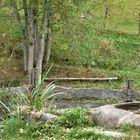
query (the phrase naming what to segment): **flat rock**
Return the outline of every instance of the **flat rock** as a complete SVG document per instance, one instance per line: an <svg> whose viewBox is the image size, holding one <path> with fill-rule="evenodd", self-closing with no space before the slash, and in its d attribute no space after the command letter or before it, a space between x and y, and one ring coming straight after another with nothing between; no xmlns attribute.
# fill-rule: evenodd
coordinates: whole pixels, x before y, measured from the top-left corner
<svg viewBox="0 0 140 140"><path fill-rule="evenodd" d="M120 138L127 137L127 135L125 133L112 131L105 130L94 128L85 128L84 131L96 132L94 133L99 134L111 137L116 138Z"/></svg>
<svg viewBox="0 0 140 140"><path fill-rule="evenodd" d="M49 121L53 121L57 119L59 117L57 116L49 113L35 112L29 112L25 114L25 119L30 120L35 119L36 120Z"/></svg>
<svg viewBox="0 0 140 140"><path fill-rule="evenodd" d="M95 130L95 133L107 136L117 138L127 137L126 136L124 133L119 132L107 131L99 130Z"/></svg>

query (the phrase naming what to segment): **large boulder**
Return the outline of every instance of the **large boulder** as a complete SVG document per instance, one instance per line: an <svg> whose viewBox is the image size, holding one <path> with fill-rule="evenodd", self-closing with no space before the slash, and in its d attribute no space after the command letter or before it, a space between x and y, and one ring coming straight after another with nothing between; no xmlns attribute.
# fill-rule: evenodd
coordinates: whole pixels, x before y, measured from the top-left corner
<svg viewBox="0 0 140 140"><path fill-rule="evenodd" d="M93 121L99 125L116 126L121 126L126 124L130 124L136 126L134 127L140 128L140 114L136 114L135 112L140 109L140 103L138 102L134 102L132 103L127 103L111 105L106 105L95 109L93 117Z"/></svg>

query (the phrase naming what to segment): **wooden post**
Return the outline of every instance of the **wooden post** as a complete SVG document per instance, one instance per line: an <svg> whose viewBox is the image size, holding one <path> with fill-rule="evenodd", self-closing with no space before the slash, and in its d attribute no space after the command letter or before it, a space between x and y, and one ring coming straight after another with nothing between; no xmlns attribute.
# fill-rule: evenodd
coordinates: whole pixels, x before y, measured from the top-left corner
<svg viewBox="0 0 140 140"><path fill-rule="evenodd" d="M109 9L106 5L105 10L105 12L103 24L103 28L105 31L106 27L107 22L106 24L107 20L109 11Z"/></svg>
<svg viewBox="0 0 140 140"><path fill-rule="evenodd" d="M133 92L133 80L126 79L125 81L126 87L125 91L126 90L128 92Z"/></svg>

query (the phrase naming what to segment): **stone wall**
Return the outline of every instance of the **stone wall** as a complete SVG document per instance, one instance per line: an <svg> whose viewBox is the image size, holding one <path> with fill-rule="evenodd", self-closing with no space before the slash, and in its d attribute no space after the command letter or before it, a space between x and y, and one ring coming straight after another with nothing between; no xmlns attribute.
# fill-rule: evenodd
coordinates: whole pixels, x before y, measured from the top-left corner
<svg viewBox="0 0 140 140"><path fill-rule="evenodd" d="M131 100L136 100L140 95L139 93L133 92L129 93L125 91L117 90L113 90L101 89L85 88L72 88L60 87L56 89L55 92L55 93L59 92L64 94L63 95L59 94L56 96L54 97L58 99L64 99L62 100L69 99L115 99L124 101Z"/></svg>
<svg viewBox="0 0 140 140"><path fill-rule="evenodd" d="M55 89L54 93L61 93L52 97L54 101L55 98L54 105L55 105L59 108L63 108L74 107L79 106L85 108L93 108L105 105L110 103L102 103L96 102L96 99L108 99L112 100L113 99L118 100L123 102L126 101L136 100L140 95L139 93L133 92L130 93L125 91L117 90L98 89L90 88L73 88L59 87ZM27 94L28 92L26 88L24 87L18 87L14 88L4 89L5 91L10 92L15 96L19 91L24 93ZM84 99L88 99L90 101L88 102L80 101ZM1 89L0 92L0 94L3 94L3 89Z"/></svg>
<svg viewBox="0 0 140 140"><path fill-rule="evenodd" d="M90 102L77 101L73 101L59 100L61 101L56 101L48 103L47 101L46 106L52 105L55 106L60 109L68 108L73 107L79 107L77 106L84 108L95 108L106 105L109 103L104 103L92 102L88 101Z"/></svg>

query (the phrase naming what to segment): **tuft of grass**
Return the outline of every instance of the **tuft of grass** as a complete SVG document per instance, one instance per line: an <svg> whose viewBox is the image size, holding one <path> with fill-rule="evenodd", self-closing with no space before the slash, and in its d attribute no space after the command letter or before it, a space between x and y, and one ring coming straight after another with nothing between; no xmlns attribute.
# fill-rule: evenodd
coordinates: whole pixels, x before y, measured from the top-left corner
<svg viewBox="0 0 140 140"><path fill-rule="evenodd" d="M130 133L130 131L134 130L135 129L133 125L129 124L126 124L122 126L121 129L123 132Z"/></svg>
<svg viewBox="0 0 140 140"><path fill-rule="evenodd" d="M88 110L80 108L81 107L76 107L78 108L69 109L71 110L67 110L62 114L63 115L59 117L57 121L57 124L63 127L68 128L83 127L90 126L94 126L93 122L88 118L87 119Z"/></svg>
<svg viewBox="0 0 140 140"><path fill-rule="evenodd" d="M78 129L74 129L72 130L68 133L66 134L67 138L76 139L80 139L78 140L83 139L90 139L97 140L101 139L106 140L110 140L113 138L106 136L104 136L100 134L96 134L93 130L93 132L89 131L84 130L86 131L79 131Z"/></svg>

